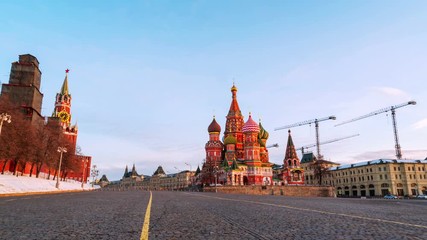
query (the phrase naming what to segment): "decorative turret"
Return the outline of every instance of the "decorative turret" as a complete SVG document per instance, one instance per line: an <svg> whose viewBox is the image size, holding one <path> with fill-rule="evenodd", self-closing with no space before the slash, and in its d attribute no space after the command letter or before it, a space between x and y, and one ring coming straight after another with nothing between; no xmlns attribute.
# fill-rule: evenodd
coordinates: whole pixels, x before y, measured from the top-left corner
<svg viewBox="0 0 427 240"><path fill-rule="evenodd" d="M127 164L125 170L123 177L123 179L128 177L129 175L128 168Z"/></svg>
<svg viewBox="0 0 427 240"><path fill-rule="evenodd" d="M289 167L299 167L300 163L299 159L296 152L294 144L292 139L291 132L289 129L288 134L289 132L287 145L286 149L284 162L284 166Z"/></svg>
<svg viewBox="0 0 427 240"><path fill-rule="evenodd" d="M260 145L258 142L258 136L260 128L259 127L257 123L252 119L251 114L252 113L249 113L249 117L247 122L244 125L242 131L243 129L244 137L244 157L248 164L253 164L254 161L260 161Z"/></svg>

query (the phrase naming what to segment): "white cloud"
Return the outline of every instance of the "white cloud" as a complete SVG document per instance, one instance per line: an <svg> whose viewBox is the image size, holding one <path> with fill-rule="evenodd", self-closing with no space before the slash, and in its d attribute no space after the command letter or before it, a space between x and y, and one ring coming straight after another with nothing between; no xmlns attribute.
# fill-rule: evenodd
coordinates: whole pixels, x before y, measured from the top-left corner
<svg viewBox="0 0 427 240"><path fill-rule="evenodd" d="M427 118L424 119L419 121L412 125L413 128L415 129L419 129L426 128L427 126Z"/></svg>
<svg viewBox="0 0 427 240"><path fill-rule="evenodd" d="M388 87L380 87L376 89L380 91L380 92L386 94L384 95L395 96L407 96L407 93L404 91L396 88Z"/></svg>

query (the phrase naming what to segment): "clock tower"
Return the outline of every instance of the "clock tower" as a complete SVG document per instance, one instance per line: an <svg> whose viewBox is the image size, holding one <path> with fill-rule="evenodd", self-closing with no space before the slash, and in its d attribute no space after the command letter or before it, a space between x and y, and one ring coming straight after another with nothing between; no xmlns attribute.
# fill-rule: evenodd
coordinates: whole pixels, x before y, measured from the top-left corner
<svg viewBox="0 0 427 240"><path fill-rule="evenodd" d="M69 69L65 69L65 78L61 88L60 92L56 94L55 103L55 107L52 116L53 117L59 118L60 124L64 130L64 134L68 135L71 141L75 144L77 140L77 134L78 130L76 125L71 126L71 102L72 98L69 92L68 83L68 77Z"/></svg>
<svg viewBox="0 0 427 240"><path fill-rule="evenodd" d="M69 69L65 70L66 73L65 77L60 93L57 93L56 96L54 112L53 111L52 117L57 117L60 119L61 125L64 129L70 126L71 118L71 94L69 94L68 85L68 75Z"/></svg>

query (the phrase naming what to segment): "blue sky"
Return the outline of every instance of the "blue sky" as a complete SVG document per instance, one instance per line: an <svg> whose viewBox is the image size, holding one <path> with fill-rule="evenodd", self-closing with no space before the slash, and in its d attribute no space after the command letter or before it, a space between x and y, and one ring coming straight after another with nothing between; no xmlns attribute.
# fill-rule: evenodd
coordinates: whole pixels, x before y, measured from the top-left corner
<svg viewBox="0 0 427 240"><path fill-rule="evenodd" d="M11 62L16 61L19 55L29 53L39 58L42 73L43 115L50 115L53 109L55 95L60 89L66 68L70 68L69 85L72 96L72 121L79 124L78 142L85 154L93 156L93 161L109 179L120 179L126 166L135 163L139 173L151 175L160 164L169 173L197 167L205 157L204 145L208 139L207 128L214 114L223 128L231 99L230 89L234 80L238 89L238 100L246 121L250 111L255 119L262 118L263 125L270 134L269 143L279 143L280 147L270 149L270 162L282 164L287 131L274 131L275 127L336 114L337 121L320 122L320 141L359 133L359 137L321 146L322 154L329 160L342 163L394 157L394 141L390 115L384 114L337 127L333 124L379 109L414 99L419 104L398 109L397 114L400 141L404 158L424 159L427 155L426 139L427 133L426 81L427 67L427 2L420 1L128 1L124 3L117 1L0 1L0 82L7 83L9 76ZM292 136L297 147L315 142L314 125L292 128Z"/></svg>

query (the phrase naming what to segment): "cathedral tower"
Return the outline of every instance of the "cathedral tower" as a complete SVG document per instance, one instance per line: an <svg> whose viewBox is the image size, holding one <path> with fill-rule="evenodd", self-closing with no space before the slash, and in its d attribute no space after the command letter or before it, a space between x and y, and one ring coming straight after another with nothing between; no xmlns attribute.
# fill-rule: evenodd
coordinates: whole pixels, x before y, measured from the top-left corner
<svg viewBox="0 0 427 240"><path fill-rule="evenodd" d="M219 139L219 134L220 136L221 128L220 126L216 121L214 116L213 119L211 123L208 128L209 136L209 140L206 144L205 146L206 154L206 161L207 167L212 167L217 166L221 163L222 155L223 144L222 143Z"/></svg>
<svg viewBox="0 0 427 240"><path fill-rule="evenodd" d="M51 117L56 117L60 119L60 124L64 130L64 134L66 134L72 142L75 147L77 140L78 129L76 125L72 126L71 123L71 102L72 98L68 86L68 75L69 71L68 68L65 72L65 76L60 92L56 94L54 110Z"/></svg>
<svg viewBox="0 0 427 240"><path fill-rule="evenodd" d="M244 122L243 116L239 107L237 100L237 87L233 84L231 89L232 95L232 100L228 114L226 117L226 125L224 133L224 140L227 136L232 135L236 140L235 148L237 160L244 160L244 152L243 154L244 142L242 128L243 128Z"/></svg>

